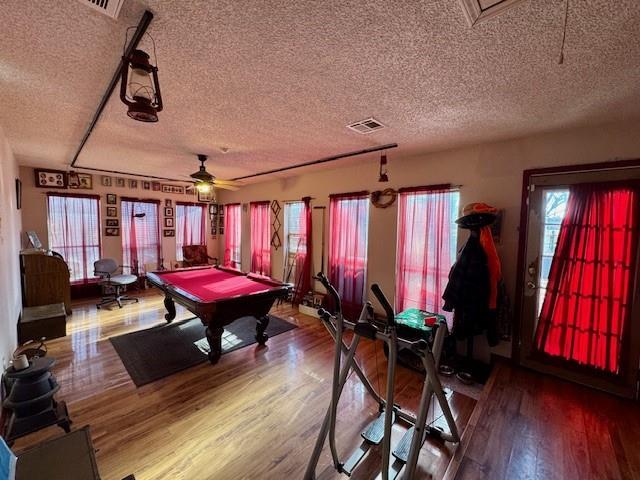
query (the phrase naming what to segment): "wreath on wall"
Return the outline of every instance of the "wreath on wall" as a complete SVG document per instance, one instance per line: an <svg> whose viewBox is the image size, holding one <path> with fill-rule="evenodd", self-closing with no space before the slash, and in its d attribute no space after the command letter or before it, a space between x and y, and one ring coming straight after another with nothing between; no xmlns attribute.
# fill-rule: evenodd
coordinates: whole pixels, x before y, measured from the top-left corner
<svg viewBox="0 0 640 480"><path fill-rule="evenodd" d="M391 188L388 188L381 191L375 191L371 193L371 203L377 208L386 208L392 205L395 201L397 197L397 191Z"/></svg>

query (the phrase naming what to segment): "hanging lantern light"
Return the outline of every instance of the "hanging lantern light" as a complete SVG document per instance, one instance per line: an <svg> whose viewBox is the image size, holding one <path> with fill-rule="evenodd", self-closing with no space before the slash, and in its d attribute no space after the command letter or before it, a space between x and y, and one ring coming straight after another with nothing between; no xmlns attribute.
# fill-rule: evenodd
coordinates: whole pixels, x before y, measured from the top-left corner
<svg viewBox="0 0 640 480"><path fill-rule="evenodd" d="M157 113L163 110L163 106L157 72L157 57L155 61L156 65L151 64L149 55L141 49L134 49L129 56L123 56L122 61L120 98L128 107L127 115L135 120L146 122L158 122ZM154 58L155 56L155 42L154 44Z"/></svg>
<svg viewBox="0 0 640 480"><path fill-rule="evenodd" d="M379 182L388 182L389 180L386 168L387 163L387 159L386 154L382 154L380 159Z"/></svg>

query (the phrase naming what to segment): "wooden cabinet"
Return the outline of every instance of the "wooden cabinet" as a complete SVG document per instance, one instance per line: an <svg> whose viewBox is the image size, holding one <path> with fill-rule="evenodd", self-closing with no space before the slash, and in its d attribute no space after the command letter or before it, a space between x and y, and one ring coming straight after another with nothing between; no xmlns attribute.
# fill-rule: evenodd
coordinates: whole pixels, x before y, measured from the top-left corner
<svg viewBox="0 0 640 480"><path fill-rule="evenodd" d="M71 314L70 297L70 274L68 266L60 256L51 255L41 251L35 252L24 252L20 254L22 284L23 306L30 307L60 303L64 303L67 315Z"/></svg>

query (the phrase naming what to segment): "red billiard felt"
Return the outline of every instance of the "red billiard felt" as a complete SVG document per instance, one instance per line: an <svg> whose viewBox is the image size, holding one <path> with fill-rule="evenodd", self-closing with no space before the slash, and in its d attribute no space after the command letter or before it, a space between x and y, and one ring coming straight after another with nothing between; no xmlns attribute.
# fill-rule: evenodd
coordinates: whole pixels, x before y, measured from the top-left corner
<svg viewBox="0 0 640 480"><path fill-rule="evenodd" d="M244 295L248 295L266 291L282 286L271 279L231 272L214 268L197 269L167 272L168 273L155 272L163 281L172 286L180 289L206 302L212 302Z"/></svg>

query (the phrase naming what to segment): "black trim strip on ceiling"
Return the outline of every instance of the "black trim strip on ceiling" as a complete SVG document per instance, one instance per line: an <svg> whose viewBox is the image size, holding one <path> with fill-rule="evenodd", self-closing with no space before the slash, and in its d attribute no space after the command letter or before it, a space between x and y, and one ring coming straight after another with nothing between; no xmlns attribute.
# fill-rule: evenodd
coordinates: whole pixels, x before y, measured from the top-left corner
<svg viewBox="0 0 640 480"><path fill-rule="evenodd" d="M386 150L399 147L397 143L393 143L350 152L344 153L331 156L316 160L290 166L278 168L244 176L233 178L232 181L237 181L281 172L308 166L316 165L354 156Z"/></svg>

